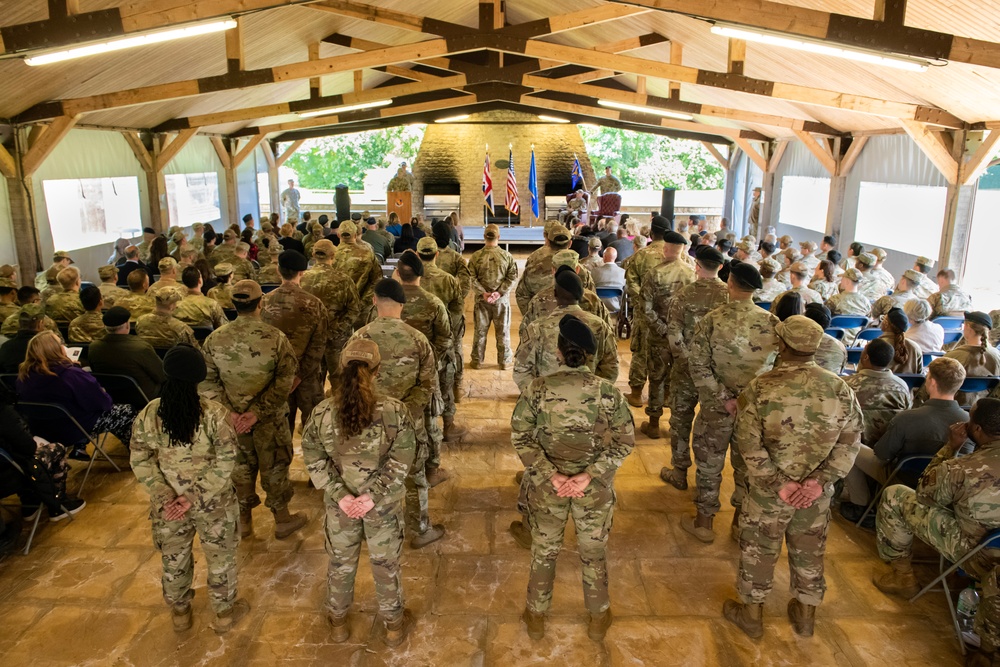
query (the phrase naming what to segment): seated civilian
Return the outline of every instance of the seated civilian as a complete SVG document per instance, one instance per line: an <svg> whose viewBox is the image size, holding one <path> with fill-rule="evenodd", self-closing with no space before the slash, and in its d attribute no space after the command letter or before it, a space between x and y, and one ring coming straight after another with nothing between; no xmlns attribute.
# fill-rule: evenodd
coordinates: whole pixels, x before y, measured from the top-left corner
<svg viewBox="0 0 1000 667"><path fill-rule="evenodd" d="M155 297L155 311L142 316L136 320L135 327L136 334L155 348L169 348L179 343L185 343L197 348L199 346L191 328L173 316L182 297L180 293L172 289L159 291Z"/></svg>
<svg viewBox="0 0 1000 667"><path fill-rule="evenodd" d="M918 374L923 372L923 360L921 348L914 342L905 338L905 333L909 327L909 322L902 308L893 307L880 319L882 334L880 338L890 343L895 348L895 354L890 369L893 373Z"/></svg>
<svg viewBox="0 0 1000 667"><path fill-rule="evenodd" d="M923 405L897 414L890 422L885 432L872 448L863 443L853 468L845 480L845 490L850 502L841 504L841 515L856 522L870 500L868 477L883 485L894 466L905 457L919 455L933 455L947 439L952 424L968 421L969 415L953 398L966 377L964 369L956 360L939 357L930 363L924 385L930 397ZM884 360L882 353L878 353L880 361Z"/></svg>
<svg viewBox="0 0 1000 667"><path fill-rule="evenodd" d="M603 263L590 271L596 287L625 288L625 270L616 263L617 253L613 246L604 251ZM601 298L610 313L616 313L620 311L621 306L619 297Z"/></svg>
<svg viewBox="0 0 1000 667"><path fill-rule="evenodd" d="M214 329L221 327L228 321L219 302L210 297L203 295L202 291L203 281L202 275L197 267L190 266L184 269L181 277L187 293L177 306L173 315L176 319L190 327L210 327ZM275 249L280 248L279 244L275 244Z"/></svg>
<svg viewBox="0 0 1000 667"><path fill-rule="evenodd" d="M398 255L407 250L411 250L416 251L416 247L417 239L414 234L413 226L409 223L403 223L400 234L394 243L393 252Z"/></svg>
<svg viewBox="0 0 1000 667"><path fill-rule="evenodd" d="M124 287L128 286L128 276L135 270L141 270L151 276L149 270L145 263L140 260L140 251L137 246L131 245L126 247L125 252L126 261L119 266L117 281L118 287Z"/></svg>
<svg viewBox="0 0 1000 667"><path fill-rule="evenodd" d="M903 380L889 371L888 367L892 360L894 352L893 347L885 340L876 339L863 349L857 372L844 378L845 382L853 389L861 407L864 419L864 430L861 442L871 448L882 437L895 415L904 410L909 410L913 404L911 391Z"/></svg>
<svg viewBox="0 0 1000 667"><path fill-rule="evenodd" d="M944 330L942 326L930 321L932 310L931 304L926 299L912 299L905 304L903 309L909 321L909 328L904 334L907 339L912 341L919 346L922 352L938 352L942 350L944 342Z"/></svg>
<svg viewBox="0 0 1000 667"><path fill-rule="evenodd" d="M66 409L87 432L97 434L110 432L128 448L135 413L131 405L115 403L92 375L75 364L66 356L61 340L54 333L46 331L38 334L29 342L25 361L20 365L16 386L19 399L28 402L56 403ZM55 420L42 431L34 434L47 440L74 447L77 459L85 457L86 440L74 425Z"/></svg>
<svg viewBox="0 0 1000 667"><path fill-rule="evenodd" d="M160 387L164 380L161 360L150 345L137 336L129 335L130 323L130 316L127 310L117 306L108 310L102 317L106 332L103 338L93 341L88 352L88 362L92 371L96 373L126 375L134 379L149 400L159 395Z"/></svg>
<svg viewBox="0 0 1000 667"><path fill-rule="evenodd" d="M0 373L9 374L17 373L20 365L25 359L27 348L30 341L38 332L45 330L44 323L43 307L39 304L27 304L19 309L18 313L13 316L18 319L18 330L15 336L0 345Z"/></svg>
<svg viewBox="0 0 1000 667"><path fill-rule="evenodd" d="M106 332L103 322L101 309L105 306L100 288L93 285L89 285L80 291L80 300L86 312L71 321L68 330L68 341L72 343L89 343L104 336Z"/></svg>
<svg viewBox="0 0 1000 667"><path fill-rule="evenodd" d="M627 231L624 226L619 226L616 233L616 239L607 246L615 249L618 257L619 262L623 261L631 257L634 252L634 245L631 239L627 238Z"/></svg>

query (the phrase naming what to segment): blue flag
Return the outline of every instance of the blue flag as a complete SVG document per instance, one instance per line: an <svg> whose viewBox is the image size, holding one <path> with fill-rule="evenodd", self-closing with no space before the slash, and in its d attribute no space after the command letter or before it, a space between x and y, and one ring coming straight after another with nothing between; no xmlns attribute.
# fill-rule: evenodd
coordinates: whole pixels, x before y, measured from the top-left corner
<svg viewBox="0 0 1000 667"><path fill-rule="evenodd" d="M535 156L534 151L532 146L531 154L531 158L528 183L528 188L531 195L531 209L535 218L539 218L539 204Z"/></svg>
<svg viewBox="0 0 1000 667"><path fill-rule="evenodd" d="M571 187L575 190L577 186L578 181L582 183L583 179L582 173L582 169L579 161L577 157L574 157L574 163L572 169L572 183Z"/></svg>

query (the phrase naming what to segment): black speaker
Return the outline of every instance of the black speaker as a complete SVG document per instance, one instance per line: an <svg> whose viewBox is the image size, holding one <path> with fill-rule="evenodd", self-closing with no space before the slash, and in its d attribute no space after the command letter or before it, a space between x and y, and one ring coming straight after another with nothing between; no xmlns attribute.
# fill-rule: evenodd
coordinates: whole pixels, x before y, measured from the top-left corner
<svg viewBox="0 0 1000 667"><path fill-rule="evenodd" d="M672 230L674 227L674 216L675 194L676 190L672 188L663 188L661 202L660 215L670 221Z"/></svg>
<svg viewBox="0 0 1000 667"><path fill-rule="evenodd" d="M338 184L335 189L336 219L338 223L347 220L351 219L351 203L348 186L343 184Z"/></svg>

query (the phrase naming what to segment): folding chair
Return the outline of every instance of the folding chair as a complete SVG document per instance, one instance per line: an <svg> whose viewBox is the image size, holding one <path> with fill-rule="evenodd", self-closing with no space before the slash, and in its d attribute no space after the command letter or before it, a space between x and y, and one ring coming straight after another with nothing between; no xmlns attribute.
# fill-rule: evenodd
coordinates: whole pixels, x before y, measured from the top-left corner
<svg viewBox="0 0 1000 667"><path fill-rule="evenodd" d="M91 458L80 488L81 494L98 453L102 456L114 467L117 472L121 472L121 468L113 461L104 449L102 445L103 438L99 438L89 432L61 405L54 403L39 403L18 401L16 409L26 421L32 434L54 441L59 438L49 436L53 434L48 430L56 423L69 423L79 431L82 437L78 442L69 444L81 444L87 441L95 447L95 456Z"/></svg>
<svg viewBox="0 0 1000 667"><path fill-rule="evenodd" d="M825 334L829 335L839 341L843 340L846 334L846 330L841 328L830 327L830 328L825 329Z"/></svg>
<svg viewBox="0 0 1000 667"><path fill-rule="evenodd" d="M897 373L896 376L903 380L911 391L923 385L926 380L926 376L919 374L907 374Z"/></svg>
<svg viewBox="0 0 1000 667"><path fill-rule="evenodd" d="M962 331L964 324L964 317L946 316L940 316L931 320L933 322L941 326L946 331Z"/></svg>
<svg viewBox="0 0 1000 667"><path fill-rule="evenodd" d="M214 331L213 327L209 326L197 326L192 328L195 338L199 342L203 341Z"/></svg>
<svg viewBox="0 0 1000 667"><path fill-rule="evenodd" d="M15 471L18 474L27 480L31 481L31 477L23 469L11 456L6 450L0 448L0 458L8 463ZM39 505L39 509L33 521L27 541L23 551L23 555L29 555L31 544L36 533L41 519L41 505ZM66 507L60 504L60 507L70 521L75 520L69 512Z"/></svg>
<svg viewBox="0 0 1000 667"><path fill-rule="evenodd" d="M852 329L857 328L862 329L868 326L870 321L868 317L852 315L839 315L831 317L830 328Z"/></svg>
<svg viewBox="0 0 1000 667"><path fill-rule="evenodd" d="M96 373L90 373L112 398L115 404L130 404L138 412L149 403L149 399L133 377L127 375Z"/></svg>
<svg viewBox="0 0 1000 667"><path fill-rule="evenodd" d="M596 292L599 298L604 299L608 299L619 298L619 311L610 314L616 314L620 311L621 303L621 299L624 293L624 288L608 287L600 287L596 287Z"/></svg>
<svg viewBox="0 0 1000 667"><path fill-rule="evenodd" d="M868 515L877 505L886 488L892 485L898 476L903 473L911 473L919 477L933 459L935 457L928 455L917 455L905 457L899 461L885 482L874 496L857 522L856 526L860 527Z"/></svg>
<svg viewBox="0 0 1000 667"><path fill-rule="evenodd" d="M238 314L235 308L231 309L227 308L224 308L223 311L228 321L234 321L237 317Z"/></svg>
<svg viewBox="0 0 1000 667"><path fill-rule="evenodd" d="M926 368L935 358L943 356L945 352L928 352L922 354L923 362L923 366Z"/></svg>
<svg viewBox="0 0 1000 667"><path fill-rule="evenodd" d="M382 268L383 278L391 278L395 270L395 265L384 265L380 268Z"/></svg>
<svg viewBox="0 0 1000 667"><path fill-rule="evenodd" d="M856 366L860 361L861 356L863 352L863 348L859 347L848 347L847 350L847 363L851 364Z"/></svg>
<svg viewBox="0 0 1000 667"><path fill-rule="evenodd" d="M943 338L943 345L949 345L957 343L962 339L963 335L962 331L957 331L945 330Z"/></svg>
<svg viewBox="0 0 1000 667"><path fill-rule="evenodd" d="M0 374L0 382L8 389L12 392L16 394L16 388L17 374Z"/></svg>
<svg viewBox="0 0 1000 667"><path fill-rule="evenodd" d="M261 290L263 294L268 294L276 289L281 285L277 284L261 284Z"/></svg>
<svg viewBox="0 0 1000 667"><path fill-rule="evenodd" d="M990 532L974 547L960 558L948 568L944 569L945 559L943 555L939 554L939 567L941 572L937 577L910 599L911 604L940 583L942 587L941 591L945 593L945 597L951 614L953 624L962 654L966 655L967 649L955 607L947 581L948 577L959 569L974 556L984 549L1000 549L1000 528Z"/></svg>
<svg viewBox="0 0 1000 667"><path fill-rule="evenodd" d="M870 341L881 337L883 334L882 330L878 328L870 328L861 330L856 337L855 342L862 341Z"/></svg>
<svg viewBox="0 0 1000 667"><path fill-rule="evenodd" d="M756 302L756 305L767 311L770 311L771 307L771 302Z"/></svg>

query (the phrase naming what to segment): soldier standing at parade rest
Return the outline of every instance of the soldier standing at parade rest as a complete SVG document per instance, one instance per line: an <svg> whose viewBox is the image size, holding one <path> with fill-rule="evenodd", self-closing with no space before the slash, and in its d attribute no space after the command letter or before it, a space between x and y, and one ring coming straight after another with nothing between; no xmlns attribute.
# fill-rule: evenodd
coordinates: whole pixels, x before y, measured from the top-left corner
<svg viewBox="0 0 1000 667"><path fill-rule="evenodd" d="M373 291L374 287L382 278L382 268L370 246L358 244L358 227L353 221L343 221L338 229L341 242L334 257L333 267L349 275L355 283L361 307L360 313L354 323L355 327L359 327L367 323L371 316Z"/></svg>
<svg viewBox="0 0 1000 667"><path fill-rule="evenodd" d="M179 344L168 352L162 362L166 379L159 398L153 399L140 413L134 422L130 456L133 472L150 496L153 542L162 554L162 587L164 598L171 607L174 631L183 632L192 626L193 541L196 533L206 557L208 576L208 594L215 616L212 627L219 634L226 632L251 609L245 599L237 599L237 550L240 540L238 529L239 507L232 480L237 454L236 434L226 406L198 395L198 383L206 378L206 364L201 354L193 347Z"/></svg>
<svg viewBox="0 0 1000 667"><path fill-rule="evenodd" d="M747 467L749 483L739 522L741 555L737 586L740 601L726 600L723 611L725 618L754 639L763 635L762 612L765 599L773 587L773 571L785 540L787 546L793 596L786 611L796 634L807 637L813 636L816 607L821 603L825 592L824 558L834 484L846 476L858 453L863 425L862 412L853 391L836 375L816 365L813 359L824 333L820 324L797 314L775 326L780 352L781 366L752 380L739 397L738 414L733 440Z"/></svg>
<svg viewBox="0 0 1000 667"><path fill-rule="evenodd" d="M465 330L464 309L465 291L462 287L460 281L437 266L438 248L433 237L424 237L417 242L417 253L423 264L424 273L420 282L421 288L436 296L446 307L452 332L452 342L453 348L452 357L453 365L450 387L443 384L446 376L442 375L441 391L446 404L444 415L446 419L455 415L455 405L461 401L461 382L455 379L462 365L463 346L462 341ZM445 440L448 441L448 433L445 433Z"/></svg>
<svg viewBox="0 0 1000 667"><path fill-rule="evenodd" d="M473 369L479 368L483 362L489 326L493 325L497 350L497 358L500 370L504 370L511 365L513 358L510 341L510 323L511 317L509 295L511 287L517 278L517 267L514 259L508 252L499 247L499 228L491 223L484 230L484 247L473 254L469 262L469 270L472 277L472 288L475 293L474 312L474 336L470 364Z"/></svg>
<svg viewBox="0 0 1000 667"><path fill-rule="evenodd" d="M289 395L296 386L297 361L294 350L282 331L260 320L263 293L255 281L243 280L232 286L232 298L238 314L237 319L210 334L203 345L207 368L207 376L201 387L203 395L221 403L229 410L238 438L238 455L233 477L240 504L241 537L253 535L252 509L261 503L255 490L258 473L266 496L265 504L275 515L275 538L284 539L307 524L307 518L301 514L290 514L287 506L294 493L287 475L293 452L287 417Z"/></svg>
<svg viewBox="0 0 1000 667"><path fill-rule="evenodd" d="M612 622L608 584L606 549L615 505L614 476L634 446L633 418L624 397L612 382L593 376L586 359L596 351L596 341L588 326L570 314L560 319L558 351L562 364L557 372L534 380L519 397L511 419L511 442L526 468L528 515L532 536L532 560L524 618L530 638L541 639L544 635L544 620L551 603L557 558L563 545L566 523L572 516L582 567L584 601L589 614L588 637L601 642Z"/></svg>
<svg viewBox="0 0 1000 667"><path fill-rule="evenodd" d="M402 643L409 629L408 612L404 609L400 561L402 552L405 505L405 480L416 453L416 436L409 409L400 400L378 394L375 379L381 360L378 345L369 339L355 338L346 345L339 358L341 366L333 396L321 402L303 432L302 443L303 458L314 485L324 493L326 549L329 556L327 612L332 628L331 640L340 644L349 638L348 613L353 603L355 579L362 541L367 544L379 613L386 627L386 644L393 647Z"/></svg>
<svg viewBox="0 0 1000 667"><path fill-rule="evenodd" d="M302 275L301 288L319 299L327 309L328 329L327 344L325 352L326 368L331 376L335 376L340 366L339 359L341 351L353 332L353 324L361 310L360 300L355 284L349 276L333 266L336 249L330 240L324 239L317 242L313 247L314 265ZM320 386L324 384L321 379Z"/></svg>

